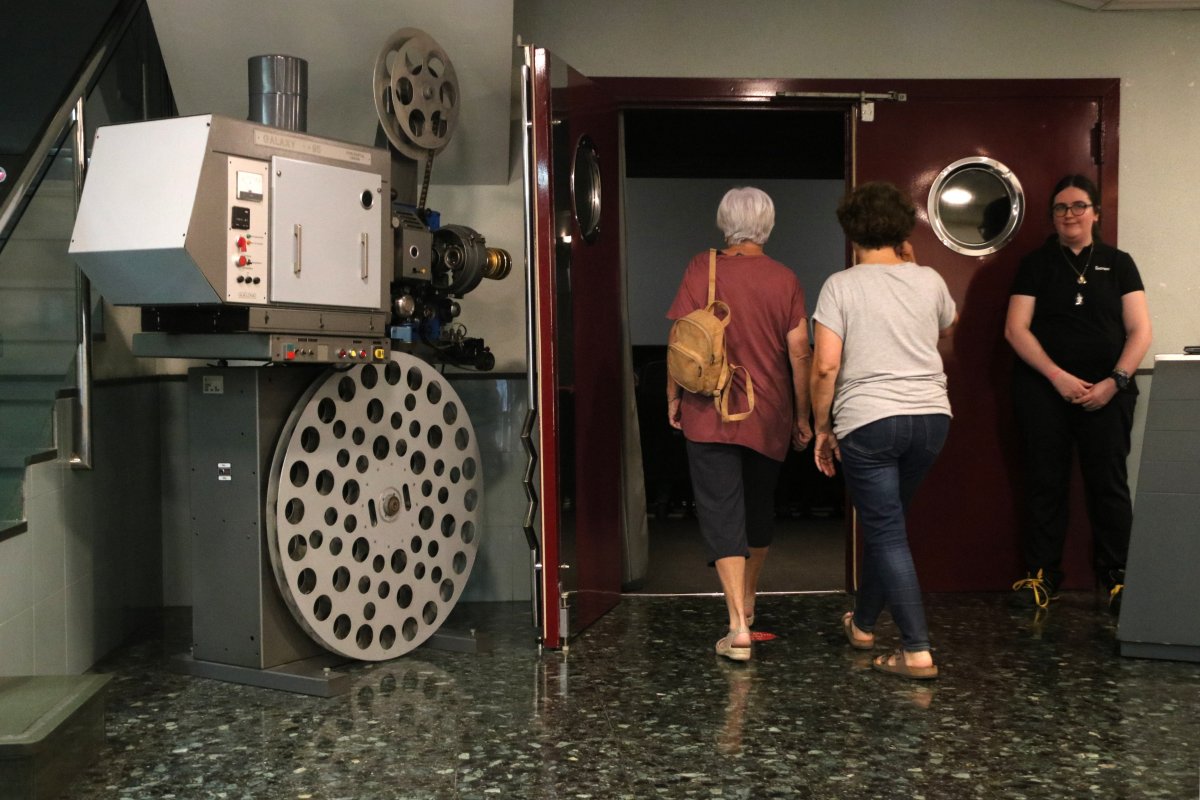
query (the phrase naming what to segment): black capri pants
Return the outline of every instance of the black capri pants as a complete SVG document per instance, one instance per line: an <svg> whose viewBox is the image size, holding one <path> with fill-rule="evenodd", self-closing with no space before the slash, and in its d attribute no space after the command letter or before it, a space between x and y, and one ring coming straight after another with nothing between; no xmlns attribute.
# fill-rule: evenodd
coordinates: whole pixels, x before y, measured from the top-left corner
<svg viewBox="0 0 1200 800"><path fill-rule="evenodd" d="M782 463L746 447L730 444L688 441L686 442L689 467L701 534L708 549L710 567L718 559L728 557L749 557L749 547L768 547L773 539L775 513L774 504L775 489Z"/></svg>

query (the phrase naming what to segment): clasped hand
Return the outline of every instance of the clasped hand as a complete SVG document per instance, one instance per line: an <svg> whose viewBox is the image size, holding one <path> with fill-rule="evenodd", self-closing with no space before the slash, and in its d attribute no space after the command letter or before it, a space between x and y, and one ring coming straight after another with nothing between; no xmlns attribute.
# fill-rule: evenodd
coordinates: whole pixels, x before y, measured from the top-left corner
<svg viewBox="0 0 1200 800"><path fill-rule="evenodd" d="M1107 405L1116 393L1117 389L1114 381L1110 379L1104 379L1094 384L1080 379L1069 373L1063 371L1058 373L1051 382L1058 394L1066 401L1082 407L1087 411L1096 411Z"/></svg>

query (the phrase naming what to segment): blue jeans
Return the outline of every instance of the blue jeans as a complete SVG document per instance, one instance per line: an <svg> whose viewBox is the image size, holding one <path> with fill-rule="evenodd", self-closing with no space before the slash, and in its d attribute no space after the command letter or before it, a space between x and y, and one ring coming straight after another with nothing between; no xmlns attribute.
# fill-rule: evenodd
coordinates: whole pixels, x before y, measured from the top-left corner
<svg viewBox="0 0 1200 800"><path fill-rule="evenodd" d="M861 582L853 621L860 630L871 632L884 606L888 607L901 635L903 649L912 652L928 650L930 645L919 585L907 538L905 513L917 488L942 449L948 432L950 417L942 414L887 417L851 431L839 443L845 480L861 522L864 544Z"/></svg>

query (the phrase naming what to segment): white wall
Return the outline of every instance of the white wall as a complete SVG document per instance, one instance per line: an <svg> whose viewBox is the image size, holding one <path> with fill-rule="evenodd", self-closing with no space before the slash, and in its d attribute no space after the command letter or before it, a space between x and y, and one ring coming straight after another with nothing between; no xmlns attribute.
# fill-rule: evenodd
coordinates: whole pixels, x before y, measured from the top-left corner
<svg viewBox="0 0 1200 800"><path fill-rule="evenodd" d="M159 406L156 386L145 382L126 382L98 387L93 396L95 414L93 432L94 470L76 470L62 462L46 461L29 466L24 489L28 531L0 541L0 676L81 674L124 639L143 618L142 611L159 607L162 601L159 446Z"/></svg>
<svg viewBox="0 0 1200 800"><path fill-rule="evenodd" d="M247 58L263 54L289 54L308 61L308 130L311 134L359 143L373 143L378 122L373 99L375 65L386 46L412 40L411 33L392 38L402 28L417 28L427 33L448 55L459 82L458 123L448 144L435 161L434 173L448 183L504 183L505 169L511 24L511 0L254 0L203 0L148 0L178 108L183 115L217 113L245 120L248 107ZM435 52L429 40L415 39L414 43L421 52ZM426 111L433 106L414 105Z"/></svg>
<svg viewBox="0 0 1200 800"><path fill-rule="evenodd" d="M514 30L524 41L547 47L587 75L604 76L848 78L1066 78L1120 77L1121 81L1119 246L1131 252L1143 272L1156 338L1143 366L1151 367L1154 352L1179 352L1184 345L1200 343L1200 277L1187 248L1178 246L1176 231L1189 233L1200 213L1200 161L1192 153L1200 140L1200 11L1094 12L1053 0L904 0L754 0L737 4L718 0L604 0L516 0Z"/></svg>
<svg viewBox="0 0 1200 800"><path fill-rule="evenodd" d="M460 301L463 311L458 321L466 326L468 336L482 336L497 358L494 372L523 372L525 368L524 195L519 170L514 181L504 186L430 186L428 205L440 212L444 223L461 224L473 228L485 237L488 246L506 249L513 258L512 270L507 278L500 280L486 280Z"/></svg>

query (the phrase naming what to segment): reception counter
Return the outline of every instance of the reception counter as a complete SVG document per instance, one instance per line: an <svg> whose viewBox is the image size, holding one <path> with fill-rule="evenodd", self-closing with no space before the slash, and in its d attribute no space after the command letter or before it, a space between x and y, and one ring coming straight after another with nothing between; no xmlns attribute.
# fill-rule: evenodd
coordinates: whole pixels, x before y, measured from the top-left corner
<svg viewBox="0 0 1200 800"><path fill-rule="evenodd" d="M1155 358L1154 376L1150 393L1136 495L1125 592L1117 636L1123 656L1193 661L1200 661L1200 356L1160 355Z"/></svg>

